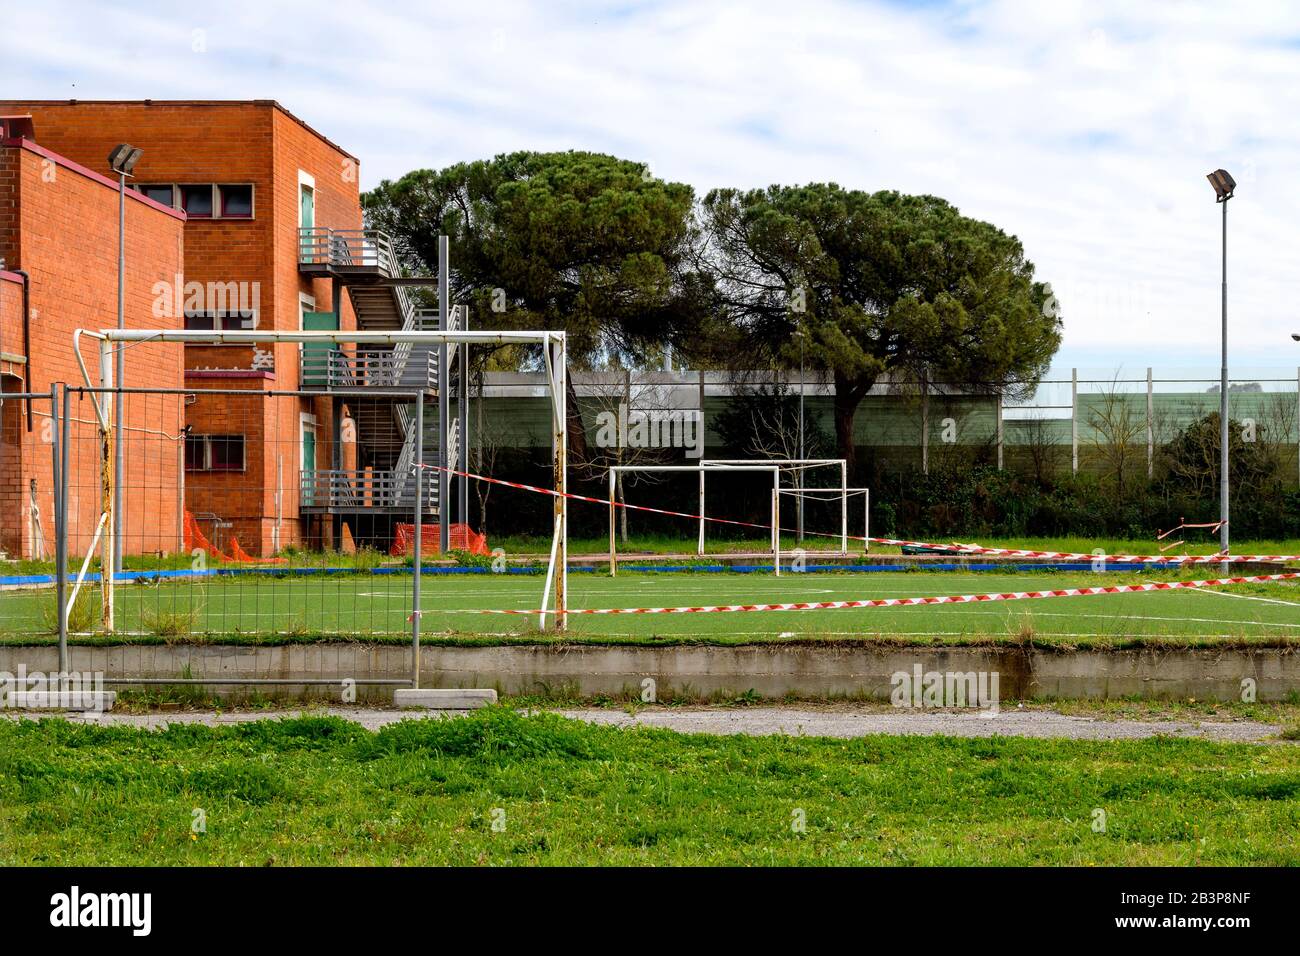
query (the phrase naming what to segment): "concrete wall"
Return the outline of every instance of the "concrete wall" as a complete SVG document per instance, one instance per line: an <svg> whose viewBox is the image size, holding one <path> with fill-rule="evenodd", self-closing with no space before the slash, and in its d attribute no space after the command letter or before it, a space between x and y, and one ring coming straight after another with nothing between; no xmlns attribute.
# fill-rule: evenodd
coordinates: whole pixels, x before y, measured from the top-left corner
<svg viewBox="0 0 1300 956"><path fill-rule="evenodd" d="M920 665L925 672L998 672L1000 699L1111 699L1129 697L1240 701L1243 678L1255 681L1258 701L1276 701L1300 690L1300 656L1285 648L1227 649L1026 651L1019 648L932 648L791 646L689 647L657 648L535 645L488 647L424 647L421 659L422 687L492 687L505 694L534 694L550 690L586 696L639 692L645 677L655 679L658 700L753 691L764 697L784 696L889 698L892 674ZM278 692L302 691L294 679L400 679L410 676L409 647L327 643L267 647L150 645L71 648L71 669L104 672L106 677L178 677L188 669L195 678L252 678L285 680ZM0 646L0 671L54 671L58 665L55 647ZM391 696L391 688L359 696Z"/></svg>

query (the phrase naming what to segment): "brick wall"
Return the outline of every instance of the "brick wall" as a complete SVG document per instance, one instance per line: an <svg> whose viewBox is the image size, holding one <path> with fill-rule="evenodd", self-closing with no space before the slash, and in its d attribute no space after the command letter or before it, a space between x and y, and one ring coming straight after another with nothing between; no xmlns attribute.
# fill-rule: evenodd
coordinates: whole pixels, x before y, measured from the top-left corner
<svg viewBox="0 0 1300 956"><path fill-rule="evenodd" d="M30 276L30 351L27 364L31 391L47 392L53 383L84 384L72 347L74 330L116 326L118 206L117 188L56 155L31 144L0 146L0 168L11 175L4 182L14 203L3 208L7 268L25 270ZM126 402L122 419L129 481L125 481L126 544L136 552L170 551L179 547L179 505L158 491L178 478L176 457L161 452L159 434L169 435L173 450L182 423L168 420L160 407L141 399ZM133 196L126 201L126 326L152 329L160 324L154 314L155 284L173 280L182 270L183 219ZM70 548L87 546L99 513L99 444L88 403L76 407L70 468L69 522ZM42 409L33 432L23 431L19 508L24 528L31 510L30 481L35 478L48 555L53 549L53 482L47 409ZM127 385L180 388L183 358L175 347L145 344L131 347L126 354ZM83 356L98 385L98 351L93 341L83 342ZM14 339L10 318L4 324L5 352ZM16 507L6 500L0 510ZM22 553L33 551L29 540Z"/></svg>
<svg viewBox="0 0 1300 956"><path fill-rule="evenodd" d="M6 356L25 357L22 317L23 287L19 278L11 273L0 274L0 376L12 375L21 379L25 378L25 363L6 358ZM6 151L0 150L0 162Z"/></svg>

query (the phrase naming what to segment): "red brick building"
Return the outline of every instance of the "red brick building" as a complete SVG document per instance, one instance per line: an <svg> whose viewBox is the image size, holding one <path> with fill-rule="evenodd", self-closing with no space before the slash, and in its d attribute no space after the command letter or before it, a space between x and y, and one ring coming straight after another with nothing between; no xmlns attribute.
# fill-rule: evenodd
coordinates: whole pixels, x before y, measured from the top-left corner
<svg viewBox="0 0 1300 956"><path fill-rule="evenodd" d="M0 120L0 343L0 388L4 393L49 392L52 383L85 384L72 349L74 329L116 326L119 183L41 143L30 119L13 117ZM0 551L11 557L52 557L54 552L53 466L49 403L8 400L0 408ZM182 273L184 214L132 193L125 202L126 250L125 316L128 328L156 327L152 309L154 285ZM84 403L74 403L68 504L70 548L87 545L100 515L98 451L93 414ZM162 420L160 409L143 400L124 410L125 454L160 483L179 483L179 456L155 454L142 437L153 430L179 435L184 422ZM175 551L182 541L180 503L149 495L144 485L127 491L123 509L139 519L133 527L136 548L143 551ZM132 358L162 387L181 387L183 366L178 349L143 344ZM98 358L95 342L86 342L82 355L92 371Z"/></svg>
<svg viewBox="0 0 1300 956"><path fill-rule="evenodd" d="M386 242L362 232L357 159L301 122L273 100L250 101L0 101L0 115L30 114L40 144L96 174L109 175L108 154L122 142L144 151L133 173L134 205L184 226L173 242L183 261L128 274L135 284L127 323L136 327L207 329L410 329L422 322L404 290L384 283L398 270ZM377 512L397 514L411 493L394 477L413 437L409 414L388 402L329 393L337 386L376 383L402 386L426 380L427 350L350 350L282 343L270 345L185 345L183 387L251 394L200 395L184 402L183 503L218 547L263 556L289 546L330 547L363 537L391 535L391 520L383 528L370 521ZM183 350L174 346L151 346L126 353L125 385L148 388L172 382ZM59 380L80 382L71 358L71 333L40 344ZM142 248L160 241L127 221L128 240ZM57 230L66 251L84 236L67 222ZM116 322L111 310L71 326L108 327ZM115 257L116 220L111 219L100 251ZM95 269L114 290L115 260ZM301 389L319 393L303 397L253 395ZM142 301L146 270L152 301Z"/></svg>

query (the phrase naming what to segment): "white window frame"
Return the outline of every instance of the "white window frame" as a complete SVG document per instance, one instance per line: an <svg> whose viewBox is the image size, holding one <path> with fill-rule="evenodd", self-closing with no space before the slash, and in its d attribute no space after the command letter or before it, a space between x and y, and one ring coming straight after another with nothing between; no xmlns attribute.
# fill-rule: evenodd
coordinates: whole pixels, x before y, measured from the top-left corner
<svg viewBox="0 0 1300 956"><path fill-rule="evenodd" d="M317 430L318 422L314 413L300 412L300 439L298 445L299 473L306 471L303 455L303 441L309 428L315 441L320 438ZM313 473L319 469L314 461L312 465Z"/></svg>

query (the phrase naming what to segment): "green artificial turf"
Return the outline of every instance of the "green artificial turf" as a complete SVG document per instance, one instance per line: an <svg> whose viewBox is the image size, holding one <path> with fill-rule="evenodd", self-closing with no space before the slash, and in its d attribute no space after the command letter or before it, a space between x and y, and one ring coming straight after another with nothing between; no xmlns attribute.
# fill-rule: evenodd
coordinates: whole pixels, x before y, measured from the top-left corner
<svg viewBox="0 0 1300 956"><path fill-rule="evenodd" d="M895 639L962 643L974 640L1025 640L1078 645L1158 638L1184 642L1277 642L1300 637L1300 584L1284 582L1230 586L1210 592L1193 590L886 608L710 613L571 615L567 640L600 642L681 641L732 643L791 640ZM119 585L117 592L118 639L188 640L198 638L261 642L337 638L400 642L410 639L410 575L346 574L279 577L252 575ZM806 602L1029 591L1215 577L1221 573L1217 564L1194 569L1115 573L1026 571L827 573L621 573L614 579L598 572L570 574L571 609ZM543 583L541 575L470 573L422 577L422 631L428 640L508 642L539 639L536 615L488 614L486 610L525 611L539 607ZM53 595L49 590L0 591L0 640L11 642L50 641ZM102 642L113 639L102 635L74 640Z"/></svg>

